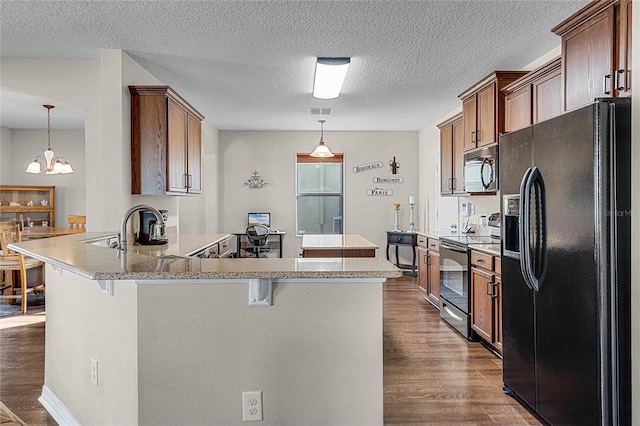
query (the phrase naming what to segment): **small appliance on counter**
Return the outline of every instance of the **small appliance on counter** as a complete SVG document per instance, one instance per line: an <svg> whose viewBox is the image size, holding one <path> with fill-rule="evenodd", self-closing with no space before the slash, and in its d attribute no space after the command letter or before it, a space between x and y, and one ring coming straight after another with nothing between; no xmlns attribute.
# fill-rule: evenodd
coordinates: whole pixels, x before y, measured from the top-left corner
<svg viewBox="0 0 640 426"><path fill-rule="evenodd" d="M501 217L500 212L496 212L498 213L493 213L489 216L488 221L488 225L490 228L490 236L499 240L501 236Z"/></svg>
<svg viewBox="0 0 640 426"><path fill-rule="evenodd" d="M169 243L166 234L166 229L164 225L157 223L157 219L153 212L149 210L139 210L139 216L140 228L136 238L136 244L143 245L160 245ZM168 210L159 210L165 222L168 220Z"/></svg>

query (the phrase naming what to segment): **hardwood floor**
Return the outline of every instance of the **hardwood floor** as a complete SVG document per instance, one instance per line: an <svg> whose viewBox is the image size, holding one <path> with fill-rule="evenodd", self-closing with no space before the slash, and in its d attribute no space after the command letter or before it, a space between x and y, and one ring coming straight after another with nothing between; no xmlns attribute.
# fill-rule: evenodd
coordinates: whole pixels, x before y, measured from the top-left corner
<svg viewBox="0 0 640 426"><path fill-rule="evenodd" d="M438 425L540 425L535 417L513 399L502 392L502 372L501 360L480 343L467 341L440 319L438 310L425 300L422 293L418 291L416 279L406 275L401 279L387 281L384 286L384 420L387 425L413 424Z"/></svg>
<svg viewBox="0 0 640 426"><path fill-rule="evenodd" d="M540 425L538 421L513 399L502 393L501 360L480 344L467 341L440 320L438 311L427 302L418 290L415 279L407 275L402 278L387 281L384 286L384 418L386 425L518 425ZM0 328L0 401L30 425L52 425L56 424L37 400L40 394L44 378L44 321L29 321L36 316L15 317L20 323L10 328ZM0 323L5 327L11 319L3 319Z"/></svg>

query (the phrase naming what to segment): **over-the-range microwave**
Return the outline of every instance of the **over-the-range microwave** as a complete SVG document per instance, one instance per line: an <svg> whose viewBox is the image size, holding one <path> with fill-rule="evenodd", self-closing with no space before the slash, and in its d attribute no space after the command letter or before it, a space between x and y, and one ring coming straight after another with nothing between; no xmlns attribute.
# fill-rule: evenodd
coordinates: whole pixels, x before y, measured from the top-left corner
<svg viewBox="0 0 640 426"><path fill-rule="evenodd" d="M464 190L469 193L479 193L496 192L498 189L498 145L473 151L464 155Z"/></svg>

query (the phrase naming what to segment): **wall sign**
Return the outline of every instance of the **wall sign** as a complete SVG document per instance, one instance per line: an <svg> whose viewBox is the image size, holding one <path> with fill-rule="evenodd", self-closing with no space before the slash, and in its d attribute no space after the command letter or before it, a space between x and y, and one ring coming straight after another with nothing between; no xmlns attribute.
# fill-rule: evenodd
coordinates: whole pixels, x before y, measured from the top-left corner
<svg viewBox="0 0 640 426"><path fill-rule="evenodd" d="M386 184L395 184L404 183L404 178L402 177L390 176L388 177L374 177L373 179L373 183Z"/></svg>
<svg viewBox="0 0 640 426"><path fill-rule="evenodd" d="M367 189L365 193L369 196L392 196L393 194L393 190L389 189L377 188L373 188L375 189Z"/></svg>
<svg viewBox="0 0 640 426"><path fill-rule="evenodd" d="M383 163L379 161L380 162L376 162L362 165L353 167L353 171L354 173L358 173L377 169L383 168Z"/></svg>

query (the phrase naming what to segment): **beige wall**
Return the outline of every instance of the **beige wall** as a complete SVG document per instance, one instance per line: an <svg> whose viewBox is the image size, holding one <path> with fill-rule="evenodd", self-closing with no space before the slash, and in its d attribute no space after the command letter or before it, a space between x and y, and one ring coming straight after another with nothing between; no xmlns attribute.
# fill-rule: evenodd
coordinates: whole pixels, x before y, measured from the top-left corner
<svg viewBox="0 0 640 426"><path fill-rule="evenodd" d="M44 172L40 174L29 174L24 171L31 160L37 155L42 153L46 149L47 130L24 130L12 129L10 139L13 164L11 178L1 183L16 185L55 186L56 205L55 203L56 227L67 227L67 216L71 214L84 215L86 211L86 195L85 138L83 130L51 130L51 144L56 154L65 158L73 166L74 174L46 175ZM2 144L6 144L3 139Z"/></svg>
<svg viewBox="0 0 640 426"><path fill-rule="evenodd" d="M242 425L242 391L262 391L264 420L261 424L274 425L330 424L357 425L382 425L383 419L382 281L374 279L312 281L274 280L273 307L248 307L248 284L241 280L182 282L134 283L130 281L114 281L114 295L110 296L100 290L95 282L65 271L61 273L48 266L45 385L60 402L79 424L94 425L205 425ZM98 360L98 387L90 382L90 359Z"/></svg>
<svg viewBox="0 0 640 426"><path fill-rule="evenodd" d="M295 236L295 173L296 152L310 152L318 144L320 132L276 132L220 131L220 182L221 228L226 232L242 232L246 227L246 214L253 211L266 211L272 213L272 227L287 232L284 242L284 257L298 257L301 239ZM401 202L400 227L407 230L409 220L408 197L413 194L417 200L418 178L418 161L416 156L418 139L418 132L325 132L324 140L331 150L345 153L345 189L344 232L362 235L379 246L378 256L383 256L386 245L386 230L392 230L394 225L394 202ZM388 163L395 156L400 165L398 176L404 177L404 183L383 185L373 183L373 177L392 176ZM268 184L264 189L250 189L244 185L255 169ZM371 171L354 173L351 167L381 161L385 167ZM393 196L367 196L365 190L380 187L393 190ZM422 212L417 209L415 213L416 222Z"/></svg>

